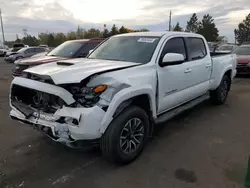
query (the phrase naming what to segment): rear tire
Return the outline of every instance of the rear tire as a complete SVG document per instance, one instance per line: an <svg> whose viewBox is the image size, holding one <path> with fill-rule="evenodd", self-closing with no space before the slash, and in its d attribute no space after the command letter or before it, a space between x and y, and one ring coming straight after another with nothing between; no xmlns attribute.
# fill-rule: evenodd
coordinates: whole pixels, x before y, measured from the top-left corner
<svg viewBox="0 0 250 188"><path fill-rule="evenodd" d="M137 106L129 106L114 119L109 126L102 137L100 142L100 146L102 151L103 157L109 161L122 164L126 164L131 162L139 156L143 149L146 143L148 137L149 129L149 119L147 114L144 110Z"/></svg>
<svg viewBox="0 0 250 188"><path fill-rule="evenodd" d="M213 104L218 105L224 104L227 98L228 94L229 91L231 86L231 82L230 78L226 75L224 75L219 86L215 89L216 90L210 91L210 99Z"/></svg>

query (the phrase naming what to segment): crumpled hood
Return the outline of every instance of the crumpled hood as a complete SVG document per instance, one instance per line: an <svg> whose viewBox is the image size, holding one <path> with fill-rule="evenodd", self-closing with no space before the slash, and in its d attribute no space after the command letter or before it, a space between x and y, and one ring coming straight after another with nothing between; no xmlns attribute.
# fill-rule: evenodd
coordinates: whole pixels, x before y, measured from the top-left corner
<svg viewBox="0 0 250 188"><path fill-rule="evenodd" d="M30 66L42 64L53 62L54 62L67 59L69 58L66 58L54 56L33 56L35 57L31 57L25 58L15 61L15 64L22 65L30 65Z"/></svg>
<svg viewBox="0 0 250 188"><path fill-rule="evenodd" d="M250 55L237 55L237 63L243 64L247 64L250 63Z"/></svg>
<svg viewBox="0 0 250 188"><path fill-rule="evenodd" d="M116 70L122 68L130 67L140 65L139 63L116 61L102 60L94 59L81 58L77 59L74 59L62 61L36 66L32 68L25 70L25 72L33 73L33 74L50 76L54 82L56 84L77 83L79 83L84 79L93 74L107 71L112 70Z"/></svg>

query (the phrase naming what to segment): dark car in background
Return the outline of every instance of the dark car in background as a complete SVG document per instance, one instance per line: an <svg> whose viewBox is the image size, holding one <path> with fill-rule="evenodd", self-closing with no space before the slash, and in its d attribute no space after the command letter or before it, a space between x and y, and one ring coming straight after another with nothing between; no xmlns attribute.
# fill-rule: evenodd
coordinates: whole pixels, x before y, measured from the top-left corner
<svg viewBox="0 0 250 188"><path fill-rule="evenodd" d="M250 45L242 45L238 47L231 53L235 53L237 56L237 74L239 75L246 74L250 74Z"/></svg>
<svg viewBox="0 0 250 188"><path fill-rule="evenodd" d="M14 43L12 46L12 52L15 52L27 46L24 45L26 44L20 43Z"/></svg>
<svg viewBox="0 0 250 188"><path fill-rule="evenodd" d="M40 56L36 56L19 60L15 61L16 67L13 69L12 74L14 76L20 76L22 73L22 71L30 67L42 64L54 62L67 59L76 58L82 58L86 57L89 53L89 51L93 49L102 42L105 40L101 38L96 38L94 39L83 39L66 41L49 52L48 54Z"/></svg>

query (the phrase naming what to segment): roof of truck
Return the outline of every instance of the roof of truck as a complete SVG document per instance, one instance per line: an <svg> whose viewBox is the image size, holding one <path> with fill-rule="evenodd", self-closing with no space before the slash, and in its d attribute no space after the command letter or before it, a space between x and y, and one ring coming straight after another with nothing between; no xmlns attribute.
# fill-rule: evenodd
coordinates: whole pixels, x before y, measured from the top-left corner
<svg viewBox="0 0 250 188"><path fill-rule="evenodd" d="M168 31L157 32L153 32L154 31L150 32L136 32L123 34L117 35L114 36L122 36L120 35L125 36L149 36L160 37L164 35L169 35L167 36L176 35L191 36L201 36L201 35L193 33L185 32Z"/></svg>

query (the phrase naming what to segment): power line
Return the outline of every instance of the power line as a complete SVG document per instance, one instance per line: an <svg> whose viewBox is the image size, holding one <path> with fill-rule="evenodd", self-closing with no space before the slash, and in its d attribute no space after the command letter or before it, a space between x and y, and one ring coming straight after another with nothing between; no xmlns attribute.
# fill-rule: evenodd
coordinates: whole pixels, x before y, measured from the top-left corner
<svg viewBox="0 0 250 188"><path fill-rule="evenodd" d="M2 12L0 8L0 13L1 25L2 33L3 41L3 45L5 45L5 42L4 31L2 17Z"/></svg>

